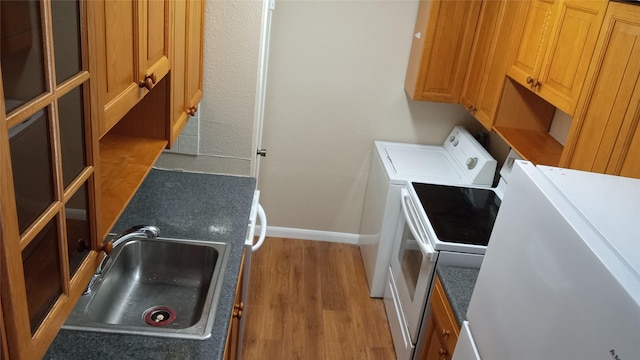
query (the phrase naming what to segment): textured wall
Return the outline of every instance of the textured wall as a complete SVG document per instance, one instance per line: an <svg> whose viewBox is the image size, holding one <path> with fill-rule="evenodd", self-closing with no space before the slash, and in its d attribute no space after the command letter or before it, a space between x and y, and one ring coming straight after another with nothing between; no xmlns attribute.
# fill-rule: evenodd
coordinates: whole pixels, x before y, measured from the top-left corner
<svg viewBox="0 0 640 360"><path fill-rule="evenodd" d="M156 166L167 168L178 168L188 170L229 174L249 175L251 170L251 161L253 156L252 143L260 29L262 2L251 0L237 1L206 1L205 22L204 76L203 98L199 107L199 124L200 134L198 156L164 153Z"/></svg>

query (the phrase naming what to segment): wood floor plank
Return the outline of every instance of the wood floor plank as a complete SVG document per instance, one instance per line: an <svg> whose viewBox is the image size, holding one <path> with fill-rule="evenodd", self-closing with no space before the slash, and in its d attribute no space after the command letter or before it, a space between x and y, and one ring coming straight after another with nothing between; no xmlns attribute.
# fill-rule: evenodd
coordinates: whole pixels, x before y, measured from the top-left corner
<svg viewBox="0 0 640 360"><path fill-rule="evenodd" d="M346 289L349 285L345 275L341 270L345 270L339 256L339 247L332 243L319 243L317 246L320 252L320 256L323 261L323 266L319 267L321 277L322 301L324 310L341 311L346 311L348 306L347 302L348 298Z"/></svg>
<svg viewBox="0 0 640 360"><path fill-rule="evenodd" d="M318 358L324 358L324 349L323 344L325 339L324 330L322 323L323 314L322 307L322 300L323 296L322 292L320 275L318 269L323 266L322 260L318 253L314 244L308 241L303 241L304 253L303 259L304 263L304 280L302 286L305 295L301 302L297 304L300 314L304 314L302 318L304 333L303 342L307 358L314 356Z"/></svg>
<svg viewBox="0 0 640 360"><path fill-rule="evenodd" d="M339 359L378 359L383 360L396 359L382 300L369 298L368 287L358 247L353 245L268 237L261 249L252 256L247 312L242 355L244 360L263 359L300 359L304 360Z"/></svg>
<svg viewBox="0 0 640 360"><path fill-rule="evenodd" d="M360 348L359 344L354 343L349 335L354 330L351 315L347 312L334 311L326 309L323 313L324 326L326 330L325 353L327 359L356 359Z"/></svg>

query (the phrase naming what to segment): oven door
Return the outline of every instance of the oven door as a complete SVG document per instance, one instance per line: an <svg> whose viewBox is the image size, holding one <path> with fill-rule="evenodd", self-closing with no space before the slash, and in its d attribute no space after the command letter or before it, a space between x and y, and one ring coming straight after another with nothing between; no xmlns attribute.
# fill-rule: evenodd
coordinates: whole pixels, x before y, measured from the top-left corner
<svg viewBox="0 0 640 360"><path fill-rule="evenodd" d="M419 327L431 287L438 255L429 241L425 227L419 217L414 204L406 189L402 189L401 193L402 215L399 220L396 235L396 241L391 261L391 272L395 281L397 295L404 314L411 339L414 345L417 341Z"/></svg>

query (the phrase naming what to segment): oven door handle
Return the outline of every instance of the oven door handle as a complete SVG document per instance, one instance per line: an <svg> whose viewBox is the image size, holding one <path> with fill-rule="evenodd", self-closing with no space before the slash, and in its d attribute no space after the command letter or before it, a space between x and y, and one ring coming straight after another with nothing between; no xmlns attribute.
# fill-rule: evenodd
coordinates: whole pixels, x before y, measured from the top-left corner
<svg viewBox="0 0 640 360"><path fill-rule="evenodd" d="M407 224L411 232L416 239L419 246L424 255L428 257L433 262L437 259L436 252L432 245L428 241L424 232L419 232L417 227L419 223L418 222L417 212L415 208L408 192L404 187L401 191L401 200L402 210Z"/></svg>

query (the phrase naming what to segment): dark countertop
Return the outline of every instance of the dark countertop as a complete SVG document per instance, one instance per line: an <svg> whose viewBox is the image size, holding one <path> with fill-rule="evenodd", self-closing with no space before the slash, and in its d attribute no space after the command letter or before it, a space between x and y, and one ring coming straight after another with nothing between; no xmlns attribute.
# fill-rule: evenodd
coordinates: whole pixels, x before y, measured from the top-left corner
<svg viewBox="0 0 640 360"><path fill-rule="evenodd" d="M459 326L462 326L463 321L466 319L466 314L479 272L478 268L451 266L438 266L437 272L448 300Z"/></svg>
<svg viewBox="0 0 640 360"><path fill-rule="evenodd" d="M68 330L61 330L46 354L44 359L181 359L222 359L233 303L242 253L256 180L249 177L231 176L152 169L149 174L112 230L115 234L134 225L142 224L159 226L162 237L206 240L230 244L231 248L218 303L211 338L204 340L189 340Z"/></svg>

